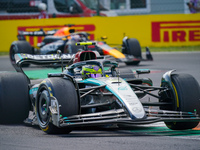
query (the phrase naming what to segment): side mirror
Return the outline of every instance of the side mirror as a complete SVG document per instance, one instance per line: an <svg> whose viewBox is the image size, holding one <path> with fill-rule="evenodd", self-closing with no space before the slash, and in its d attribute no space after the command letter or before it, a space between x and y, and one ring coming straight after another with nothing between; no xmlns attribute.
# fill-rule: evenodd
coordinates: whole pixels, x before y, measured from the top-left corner
<svg viewBox="0 0 200 150"><path fill-rule="evenodd" d="M139 75L140 74L149 74L150 72L150 70L148 69L136 69L136 73Z"/></svg>

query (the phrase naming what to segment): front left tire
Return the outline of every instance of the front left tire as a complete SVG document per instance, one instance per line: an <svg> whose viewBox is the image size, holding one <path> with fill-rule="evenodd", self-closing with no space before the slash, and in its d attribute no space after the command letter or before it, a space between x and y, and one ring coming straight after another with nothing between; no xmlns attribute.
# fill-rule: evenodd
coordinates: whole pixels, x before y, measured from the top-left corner
<svg viewBox="0 0 200 150"><path fill-rule="evenodd" d="M79 106L79 102L74 84L70 81L62 78L53 77L55 78L49 78L45 80L46 84L41 84L38 90L36 104L36 114L40 128L45 132L49 134L53 134L70 133L72 129L68 128L60 128L54 125L52 121L52 115L50 111L49 106L51 106L51 96L54 96L57 100L60 106L60 113L63 117L67 117L73 115L78 115L80 110Z"/></svg>
<svg viewBox="0 0 200 150"><path fill-rule="evenodd" d="M175 94L173 98L173 102L172 103L176 106L172 107L172 110L179 111L188 112L192 112L196 111L197 114L200 114L200 88L198 83L194 77L188 74L173 74L171 77L173 89ZM195 128L198 124L200 122L165 122L166 126L170 129L175 130L183 130Z"/></svg>

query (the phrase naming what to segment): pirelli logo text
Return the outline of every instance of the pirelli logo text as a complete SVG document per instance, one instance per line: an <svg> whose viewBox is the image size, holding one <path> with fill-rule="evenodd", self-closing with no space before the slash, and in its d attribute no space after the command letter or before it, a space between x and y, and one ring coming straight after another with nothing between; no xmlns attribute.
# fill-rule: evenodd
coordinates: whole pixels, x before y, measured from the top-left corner
<svg viewBox="0 0 200 150"><path fill-rule="evenodd" d="M48 31L56 29L59 29L65 26L61 25L53 25L51 26L20 26L18 27L18 31L24 31L28 32L39 31L41 29L45 30L43 31ZM95 26L94 24L82 24L78 25L75 25L74 27L78 32L82 32L82 31L90 33L89 39L92 40L96 39L95 38L94 36ZM44 38L44 36L25 36L26 40L33 46L35 46L38 44L36 43L41 43Z"/></svg>
<svg viewBox="0 0 200 150"><path fill-rule="evenodd" d="M176 42L199 42L200 40L200 21L170 21L168 22L152 22L152 42L165 42L163 43L171 42L175 43Z"/></svg>

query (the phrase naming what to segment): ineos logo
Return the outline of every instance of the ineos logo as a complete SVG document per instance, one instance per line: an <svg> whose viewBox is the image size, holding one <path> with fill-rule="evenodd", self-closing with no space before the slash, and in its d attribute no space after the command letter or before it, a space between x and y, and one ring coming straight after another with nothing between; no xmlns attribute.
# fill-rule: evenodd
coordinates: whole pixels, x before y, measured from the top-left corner
<svg viewBox="0 0 200 150"><path fill-rule="evenodd" d="M56 54L52 55L54 54L50 55L34 55L26 54L22 56L25 58L33 59L37 60L48 59L52 60L55 59L61 59L62 56L62 59L69 59L73 57L73 55L67 54L63 54L60 58L60 56Z"/></svg>

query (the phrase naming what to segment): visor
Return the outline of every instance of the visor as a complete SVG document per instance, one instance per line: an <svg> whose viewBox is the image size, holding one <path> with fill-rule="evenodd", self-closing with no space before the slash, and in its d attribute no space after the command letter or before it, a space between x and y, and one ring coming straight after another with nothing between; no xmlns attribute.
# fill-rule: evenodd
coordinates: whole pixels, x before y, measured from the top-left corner
<svg viewBox="0 0 200 150"><path fill-rule="evenodd" d="M103 76L100 74L89 74L90 78L97 78Z"/></svg>

